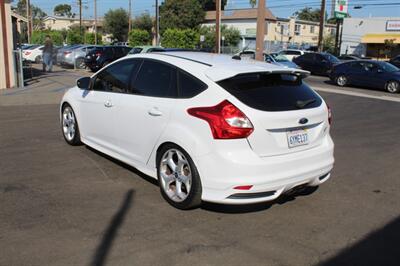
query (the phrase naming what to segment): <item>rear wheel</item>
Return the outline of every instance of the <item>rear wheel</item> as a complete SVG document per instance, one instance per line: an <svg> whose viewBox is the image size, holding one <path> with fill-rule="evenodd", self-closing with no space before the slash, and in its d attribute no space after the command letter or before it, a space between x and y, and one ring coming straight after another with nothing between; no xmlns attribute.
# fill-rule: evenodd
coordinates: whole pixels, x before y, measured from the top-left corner
<svg viewBox="0 0 400 266"><path fill-rule="evenodd" d="M62 112L62 130L65 141L69 144L74 146L79 145L81 144L80 135L78 124L75 114L72 108L69 104L65 104L63 107Z"/></svg>
<svg viewBox="0 0 400 266"><path fill-rule="evenodd" d="M41 56L39 55L40 56L36 56L35 61L36 64L39 64L41 61Z"/></svg>
<svg viewBox="0 0 400 266"><path fill-rule="evenodd" d="M336 80L336 84L339 86L343 87L347 85L348 81L346 76L342 75L341 75L337 77Z"/></svg>
<svg viewBox="0 0 400 266"><path fill-rule="evenodd" d="M387 82L387 83L385 87L388 92L393 93L398 93L400 90L400 83L397 81L391 81Z"/></svg>
<svg viewBox="0 0 400 266"><path fill-rule="evenodd" d="M188 153L177 145L171 144L167 144L161 148L157 155L157 171L160 189L162 195L165 200L173 206L180 209L191 209L197 207L201 204L201 195L202 193L200 177L196 167Z"/></svg>
<svg viewBox="0 0 400 266"><path fill-rule="evenodd" d="M83 58L77 58L75 62L77 68L80 69L85 69L86 67L85 62Z"/></svg>

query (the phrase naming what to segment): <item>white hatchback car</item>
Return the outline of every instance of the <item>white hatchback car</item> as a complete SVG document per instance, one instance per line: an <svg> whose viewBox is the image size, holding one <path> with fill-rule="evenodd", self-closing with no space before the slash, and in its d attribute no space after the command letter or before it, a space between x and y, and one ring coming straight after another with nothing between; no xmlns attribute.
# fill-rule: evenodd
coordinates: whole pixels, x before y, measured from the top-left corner
<svg viewBox="0 0 400 266"><path fill-rule="evenodd" d="M25 60L32 62L39 63L42 61L42 57L44 46L42 45L34 46L25 50L23 50L23 54L22 55Z"/></svg>
<svg viewBox="0 0 400 266"><path fill-rule="evenodd" d="M193 208L203 201L231 204L245 204L272 200L300 186L315 187L329 179L334 161L333 153L334 147L330 134L331 112L321 97L301 80L308 72L251 61L234 60L229 56L192 52L170 52L139 54L125 57L107 66L92 76L79 79L76 86L67 91L62 100L60 112L62 130L65 140L72 145L83 143L110 156L135 167L142 172L158 180L162 196L173 206L183 209Z"/></svg>

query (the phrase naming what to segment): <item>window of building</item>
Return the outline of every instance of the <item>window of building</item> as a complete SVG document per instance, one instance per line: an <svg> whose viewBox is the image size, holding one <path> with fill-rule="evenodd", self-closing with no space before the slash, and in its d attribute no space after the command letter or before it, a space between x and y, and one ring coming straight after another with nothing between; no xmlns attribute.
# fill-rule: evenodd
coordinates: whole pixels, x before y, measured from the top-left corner
<svg viewBox="0 0 400 266"><path fill-rule="evenodd" d="M315 26L311 26L310 29L310 33L315 33Z"/></svg>
<svg viewBox="0 0 400 266"><path fill-rule="evenodd" d="M300 35L301 33L301 25L297 24L295 26L295 35Z"/></svg>

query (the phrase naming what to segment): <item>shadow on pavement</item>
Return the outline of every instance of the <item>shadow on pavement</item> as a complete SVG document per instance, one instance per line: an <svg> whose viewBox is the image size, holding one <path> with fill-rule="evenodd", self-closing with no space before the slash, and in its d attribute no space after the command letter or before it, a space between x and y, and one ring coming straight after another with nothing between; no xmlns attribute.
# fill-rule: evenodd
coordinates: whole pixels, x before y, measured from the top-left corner
<svg viewBox="0 0 400 266"><path fill-rule="evenodd" d="M100 156L111 161L116 164L134 173L142 178L148 182L154 185L158 186L158 181L155 179L141 172L135 168L125 163L118 160L92 148L88 146L86 146L86 148Z"/></svg>
<svg viewBox="0 0 400 266"><path fill-rule="evenodd" d="M106 230L105 229L103 237L97 248L92 261L91 266L98 266L105 265L106 260L108 255L110 251L114 240L117 234L118 230L121 226L127 213L130 209L134 192L133 190L128 190L122 203L117 213L115 214Z"/></svg>
<svg viewBox="0 0 400 266"><path fill-rule="evenodd" d="M400 217L399 217L382 228L372 233L362 240L354 245L348 248L326 261L319 264L321 266L334 266L338 265L345 266L349 265L354 266L382 265L387 266L396 265L400 265Z"/></svg>

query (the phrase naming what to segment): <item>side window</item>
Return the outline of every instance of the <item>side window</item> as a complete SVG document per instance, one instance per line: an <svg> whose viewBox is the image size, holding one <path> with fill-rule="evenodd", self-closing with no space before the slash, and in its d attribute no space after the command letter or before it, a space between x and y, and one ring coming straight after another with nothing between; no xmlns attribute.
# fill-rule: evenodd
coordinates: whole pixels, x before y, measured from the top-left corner
<svg viewBox="0 0 400 266"><path fill-rule="evenodd" d="M176 69L171 66L161 62L150 60L145 60L142 65L132 87L132 93L141 95L145 96L160 97L177 97L176 74Z"/></svg>
<svg viewBox="0 0 400 266"><path fill-rule="evenodd" d="M314 59L314 54L312 53L307 53L303 55L302 58L307 61L313 61Z"/></svg>
<svg viewBox="0 0 400 266"><path fill-rule="evenodd" d="M132 76L133 71L139 67L141 60L124 60L108 67L102 71L95 77L92 89L98 91L111 92L124 93L128 92L129 88L130 80Z"/></svg>
<svg viewBox="0 0 400 266"><path fill-rule="evenodd" d="M207 85L198 79L183 71L178 71L178 76L179 94L179 98L191 98L201 93L202 92L206 89L207 89Z"/></svg>

